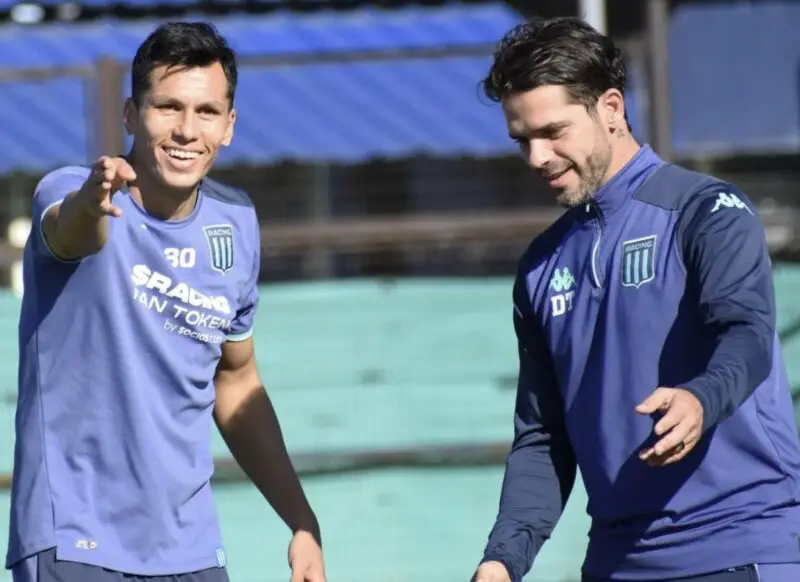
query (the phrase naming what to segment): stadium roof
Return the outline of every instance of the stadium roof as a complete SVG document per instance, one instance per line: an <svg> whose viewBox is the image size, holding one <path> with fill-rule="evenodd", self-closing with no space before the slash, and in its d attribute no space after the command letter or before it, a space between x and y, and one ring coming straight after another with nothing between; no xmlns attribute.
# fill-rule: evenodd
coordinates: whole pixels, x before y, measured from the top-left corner
<svg viewBox="0 0 800 582"><path fill-rule="evenodd" d="M387 10L365 8L352 11L327 11L303 15L298 13L282 12L263 16L242 14L217 18L190 16L185 20L211 20L243 58L271 55L309 55L353 52L418 50L445 47L492 47L509 28L519 21L520 16L501 2L469 6L458 4L432 8L419 7ZM8 24L0 27L0 68L92 65L100 57L113 57L126 62L132 58L138 46L160 21L154 19L142 21L108 21L85 23L50 24L33 26Z"/></svg>
<svg viewBox="0 0 800 582"><path fill-rule="evenodd" d="M243 66L237 100L239 115L234 144L221 155L220 163L261 163L290 159L354 162L375 157L400 157L421 153L440 155L481 155L511 151L499 108L479 98L478 84L490 64L490 47L519 17L500 4L469 7L419 8L390 11L367 10L354 13L332 13L304 16L234 17L215 21L243 58L265 55L326 55L325 62ZM15 168L43 171L61 164L86 162L97 154L88 113L96 108L93 79L64 77L50 80L6 83L0 89L0 152L0 172ZM88 66L106 54L127 61L155 23L141 24L54 25L34 28L18 27L0 31L0 67ZM461 52L452 57L432 54L444 46ZM391 51L379 60L374 57L376 51Z"/></svg>
<svg viewBox="0 0 800 582"><path fill-rule="evenodd" d="M301 57L307 61L290 65L275 63L243 66L237 105L241 114L233 146L221 156L221 163L266 163L288 158L312 161L355 162L376 157L400 157L421 153L446 156L503 154L514 150L504 131L499 107L479 98L478 83L488 67L491 45L520 18L502 4L317 13L303 16L289 13L221 18L214 20L245 60L266 54L276 58ZM800 53L800 2L731 5L681 5L674 13L670 33L670 95L674 149L678 155L797 152L800 147L800 88L797 81ZM92 78L64 77L47 80L0 82L0 172L16 169L43 171L61 164L86 162L97 153L90 113L96 109L96 92ZM104 54L127 62L155 22L131 24L104 23L0 27L0 68L90 66ZM635 132L644 139L648 101L643 96L646 60L634 54L628 101ZM770 30L770 43L761 42L764 30Z"/></svg>
<svg viewBox="0 0 800 582"><path fill-rule="evenodd" d="M147 8L161 6L172 6L181 7L196 4L198 0L79 0L74 3L86 7L94 7L123 6L137 8ZM20 4L28 4L46 6L57 6L69 3L65 0L0 0L0 9L6 10ZM254 0L254 4L275 5L287 4L291 2L299 2L311 5L323 5L330 2L330 0ZM231 4L243 1L241 0L213 0L217 4Z"/></svg>

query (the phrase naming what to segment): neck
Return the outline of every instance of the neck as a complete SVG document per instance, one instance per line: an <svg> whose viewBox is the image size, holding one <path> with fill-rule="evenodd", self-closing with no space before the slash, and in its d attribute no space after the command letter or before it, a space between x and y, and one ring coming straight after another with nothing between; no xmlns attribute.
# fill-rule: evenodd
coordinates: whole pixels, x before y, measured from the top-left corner
<svg viewBox="0 0 800 582"><path fill-rule="evenodd" d="M136 173L137 180L129 185L129 192L132 197L147 213L160 219L168 221L184 219L192 213L196 204L198 195L198 187L187 189L169 188L142 164L138 163L132 151L127 158L130 164Z"/></svg>
<svg viewBox="0 0 800 582"><path fill-rule="evenodd" d="M612 158L603 183L605 184L610 180L621 170L625 167L641 148L640 144L627 132L624 136L612 136L611 140L615 140L618 142L612 146Z"/></svg>

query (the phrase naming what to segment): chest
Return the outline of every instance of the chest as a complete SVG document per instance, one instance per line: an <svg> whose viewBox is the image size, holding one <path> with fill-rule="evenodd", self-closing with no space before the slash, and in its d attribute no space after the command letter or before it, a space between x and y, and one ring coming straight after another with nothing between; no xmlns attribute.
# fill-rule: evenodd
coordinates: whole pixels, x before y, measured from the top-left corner
<svg viewBox="0 0 800 582"><path fill-rule="evenodd" d="M147 336L154 342L182 348L209 348L214 353L225 340L243 300L243 290L253 264L252 253L233 224L215 222L208 224L197 221L179 228L155 228L145 222L132 221L116 225L97 264L97 276L119 291L122 301L116 315Z"/></svg>
<svg viewBox="0 0 800 582"><path fill-rule="evenodd" d="M532 302L555 360L574 359L576 353L586 354L593 346L622 338L641 337L643 333L663 335L676 314L685 282L685 271L676 243L675 216L658 208L645 207L637 212L614 216L609 221L596 214L576 222L555 251L531 273L529 283L533 288Z"/></svg>

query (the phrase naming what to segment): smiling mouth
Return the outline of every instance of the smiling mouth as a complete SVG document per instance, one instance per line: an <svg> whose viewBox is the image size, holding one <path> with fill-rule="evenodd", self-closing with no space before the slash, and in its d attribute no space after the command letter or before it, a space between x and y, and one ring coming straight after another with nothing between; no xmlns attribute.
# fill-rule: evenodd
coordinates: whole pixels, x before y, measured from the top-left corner
<svg viewBox="0 0 800 582"><path fill-rule="evenodd" d="M167 155L173 158L183 160L192 160L196 159L200 156L200 152L194 151L185 150L177 148L168 147L164 147L163 150Z"/></svg>
<svg viewBox="0 0 800 582"><path fill-rule="evenodd" d="M545 181L551 182L556 180L562 177L563 176L573 168L569 167L564 170L560 172L542 176Z"/></svg>

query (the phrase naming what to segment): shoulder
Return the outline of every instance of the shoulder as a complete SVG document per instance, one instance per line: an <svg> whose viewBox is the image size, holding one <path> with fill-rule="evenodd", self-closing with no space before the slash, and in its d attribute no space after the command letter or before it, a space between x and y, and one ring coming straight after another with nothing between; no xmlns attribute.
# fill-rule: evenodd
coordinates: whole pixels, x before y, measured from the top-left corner
<svg viewBox="0 0 800 582"><path fill-rule="evenodd" d="M244 190L213 180L207 179L203 181L202 188L210 214L214 217L213 220L230 223L238 229L244 231L249 231L258 227L258 220L254 204L248 194Z"/></svg>
<svg viewBox="0 0 800 582"><path fill-rule="evenodd" d="M582 207L567 209L562 216L533 240L523 253L518 261L514 290L515 304L523 294L529 299L531 294L531 274L536 271L538 266L547 262L558 249L564 244L576 221L577 213L582 212Z"/></svg>
<svg viewBox="0 0 800 582"><path fill-rule="evenodd" d="M254 208L254 204L248 194L242 189L227 185L212 179L205 179L202 186L205 194L211 199L225 205L229 205L235 207Z"/></svg>
<svg viewBox="0 0 800 582"><path fill-rule="evenodd" d="M44 189L49 189L64 184L68 185L81 184L87 179L90 173L90 168L85 166L65 166L53 170L44 175L37 184L36 189L37 193Z"/></svg>
<svg viewBox="0 0 800 582"><path fill-rule="evenodd" d="M650 177L648 181L633 197L640 202L678 214L677 224L679 239L689 230L693 232L705 224L716 222L743 222L745 226L753 226L759 223L755 206L746 194L736 185L708 174L694 171L672 164L665 164ZM728 210L735 212L719 213Z"/></svg>
<svg viewBox="0 0 800 582"><path fill-rule="evenodd" d="M714 176L690 170L674 164L665 164L657 170L653 174L637 192L633 197L637 201L662 208L667 211L680 212L713 194L734 188Z"/></svg>

